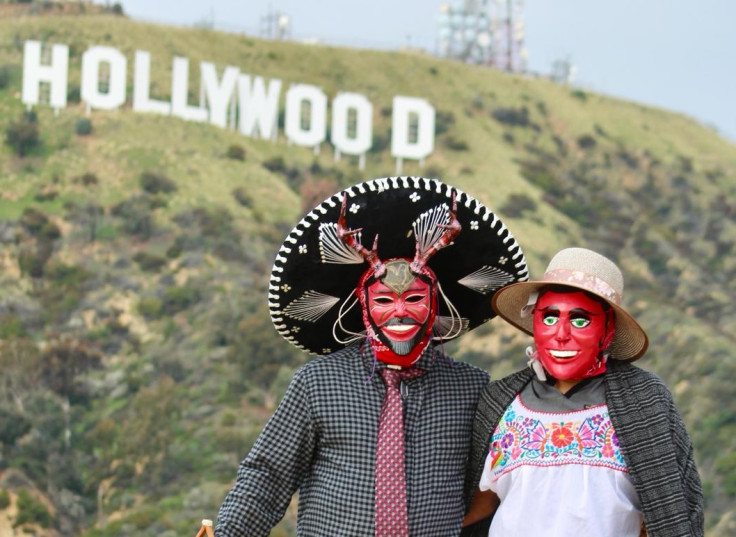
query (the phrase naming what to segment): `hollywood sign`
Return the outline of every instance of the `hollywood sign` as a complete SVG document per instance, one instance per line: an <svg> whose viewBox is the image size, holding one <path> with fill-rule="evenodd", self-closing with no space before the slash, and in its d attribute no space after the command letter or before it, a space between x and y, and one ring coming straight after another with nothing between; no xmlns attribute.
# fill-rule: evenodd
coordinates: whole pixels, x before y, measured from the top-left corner
<svg viewBox="0 0 736 537"><path fill-rule="evenodd" d="M150 74L151 56L149 52L139 50L135 52L132 109L137 112L176 116L185 120L208 123L224 128L237 129L242 135L277 141L279 103L283 85L281 80L264 78L241 72L238 67L226 66L220 76L214 63L200 62L200 102L196 105L189 102L189 60L182 57L173 57L170 101L155 99L150 96ZM127 58L117 49L105 46L92 46L82 54L80 94L88 113L92 110L116 110L127 102ZM22 100L27 106L48 104L57 111L67 106L69 46L61 44L51 44L49 59L42 61L43 43L29 39L24 45ZM434 150L435 110L425 99L394 95L392 110L391 153L396 159L397 174L401 173L403 159L423 160ZM373 143L373 105L364 95L351 92L340 92L332 99L330 139L337 161L342 154L359 157L359 166L363 170L365 158ZM284 134L289 144L313 148L316 154L327 137L328 99L322 89L313 85L297 83L290 86L285 93ZM41 84L48 84L48 98L41 103Z"/></svg>

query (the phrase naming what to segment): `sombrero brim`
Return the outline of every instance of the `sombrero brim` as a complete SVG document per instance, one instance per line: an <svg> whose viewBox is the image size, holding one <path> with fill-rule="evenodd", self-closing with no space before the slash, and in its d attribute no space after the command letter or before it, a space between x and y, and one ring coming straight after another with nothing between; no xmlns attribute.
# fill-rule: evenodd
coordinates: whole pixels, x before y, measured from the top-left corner
<svg viewBox="0 0 736 537"><path fill-rule="evenodd" d="M498 291L492 298L492 308L499 316L514 326L530 335L533 335L533 315L522 317L522 309L527 303L530 294L550 285L562 285L587 292L591 292L588 288L572 283L559 284L554 282L544 281L526 281L512 284ZM601 296L615 311L616 333L609 349L612 358L625 361L634 361L644 355L648 347L648 338L645 332L632 316L621 307Z"/></svg>
<svg viewBox="0 0 736 537"><path fill-rule="evenodd" d="M462 321L463 333L476 327L495 316L490 299L494 292L505 285L528 278L528 269L521 249L501 220L478 200L436 179L405 177L373 179L351 187L328 198L305 216L287 236L275 259L269 287L269 307L273 323L280 335L298 347L315 354L328 354L345 346L345 340L337 341L332 329L344 303L352 297L361 276L369 265L337 239L335 231L343 198L347 196L346 214L347 226L353 230L362 229L359 238L368 250L378 234L378 255L383 260L394 258L413 258L416 246L414 231L417 220L427 221L444 218L455 194L458 208L457 216L463 229L450 245L441 250L429 260L428 265L436 274L445 295L457 309ZM359 305L342 316L341 323L349 332L365 331ZM451 317L440 299L439 319Z"/></svg>

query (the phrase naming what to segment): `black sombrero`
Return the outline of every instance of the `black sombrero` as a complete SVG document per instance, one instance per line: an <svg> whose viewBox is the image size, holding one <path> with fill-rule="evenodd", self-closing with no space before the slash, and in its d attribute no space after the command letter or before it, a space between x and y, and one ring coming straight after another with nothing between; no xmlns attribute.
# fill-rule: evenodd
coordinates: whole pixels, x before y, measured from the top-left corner
<svg viewBox="0 0 736 537"><path fill-rule="evenodd" d="M348 188L328 198L307 214L287 236L276 257L270 278L269 307L274 326L285 339L300 348L315 354L328 354L346 346L333 335L333 328L344 303L352 297L361 276L368 267L365 260L338 239L336 229L343 199L347 195L346 211L347 225L352 230L362 229L359 239L369 250L378 234L378 255L383 260L399 257L413 259L416 246L415 235L428 238L436 232L437 224L447 224L454 191L459 221L463 229L452 243L434 255L427 264L435 273L445 295L455 307L462 321L462 334L495 317L490 301L495 291L508 284L528 280L528 270L522 250L502 221L489 209L473 197L436 179L405 177L391 177L371 180ZM359 306L354 307L341 317L341 325L354 333L365 331ZM441 300L438 322L452 315Z"/></svg>

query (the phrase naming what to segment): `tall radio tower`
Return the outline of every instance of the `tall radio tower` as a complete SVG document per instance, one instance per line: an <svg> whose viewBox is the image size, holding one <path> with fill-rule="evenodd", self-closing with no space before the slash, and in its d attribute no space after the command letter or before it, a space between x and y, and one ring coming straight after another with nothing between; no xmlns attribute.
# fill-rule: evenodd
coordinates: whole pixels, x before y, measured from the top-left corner
<svg viewBox="0 0 736 537"><path fill-rule="evenodd" d="M526 52L524 48L524 37L523 0L454 0L441 5L438 19L439 27L439 55L471 63L489 65L512 72L523 72L526 68Z"/></svg>

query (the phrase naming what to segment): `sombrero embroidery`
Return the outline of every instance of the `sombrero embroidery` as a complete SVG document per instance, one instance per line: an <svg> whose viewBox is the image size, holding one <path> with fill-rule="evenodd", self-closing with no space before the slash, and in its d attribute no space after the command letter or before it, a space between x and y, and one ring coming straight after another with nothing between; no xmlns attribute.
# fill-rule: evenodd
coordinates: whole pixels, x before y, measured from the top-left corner
<svg viewBox="0 0 736 537"><path fill-rule="evenodd" d="M520 247L502 221L490 210L473 197L436 179L408 177L392 177L371 180L350 187L328 198L307 214L287 236L275 259L269 284L269 308L275 328L288 341L300 348L315 354L327 354L346 346L333 335L333 328L344 303L353 299L356 286L367 265L362 257L338 238L337 225L343 199L347 196L345 213L349 229L362 231L355 237L370 250L378 234L378 254L382 260L399 257L413 259L417 246L432 244L442 232L439 226L447 223L454 193L457 204L457 214L462 230L452 243L435 254L427 263L437 276L444 293L458 311L462 330L455 330L454 338L496 316L491 307L491 296L504 285L528 279L528 268ZM359 306L349 311L341 320L341 325L351 332L364 332ZM453 317L442 302L435 327L442 334L444 325L450 324Z"/></svg>

